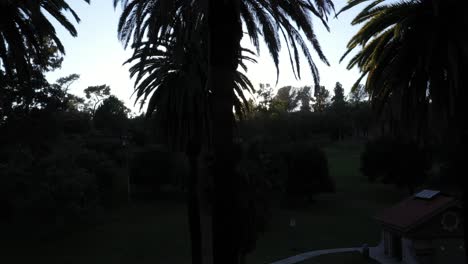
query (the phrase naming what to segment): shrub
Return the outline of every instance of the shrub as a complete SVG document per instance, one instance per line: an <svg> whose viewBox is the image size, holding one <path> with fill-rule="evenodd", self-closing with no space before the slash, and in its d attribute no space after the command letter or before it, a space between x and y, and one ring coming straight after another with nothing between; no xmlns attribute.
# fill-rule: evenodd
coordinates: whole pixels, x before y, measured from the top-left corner
<svg viewBox="0 0 468 264"><path fill-rule="evenodd" d="M170 185L184 188L184 183L183 179L187 171L187 166L185 157L179 153L174 153L163 147L158 145L154 145L141 148L135 151L132 155L130 162L130 180L131 184L135 185L137 189L137 193L146 195L157 194L161 192L161 187Z"/></svg>
<svg viewBox="0 0 468 264"><path fill-rule="evenodd" d="M238 154L240 159L237 169L240 179L240 206L242 211L240 220L241 228L240 236L242 241L242 246L241 251L245 254L252 252L255 248L258 235L265 232L270 216L270 199L269 195L272 188L272 182L270 177L274 169L272 166L270 156L264 150L261 143L257 141L253 143L244 144Z"/></svg>
<svg viewBox="0 0 468 264"><path fill-rule="evenodd" d="M379 181L386 184L394 184L399 187L404 187L408 188L409 192L413 193L415 188L422 184L427 177L427 173L430 168L431 162L427 151L419 146L414 142L399 140L391 138L380 138L367 143L361 157L361 172L368 178L370 182Z"/></svg>
<svg viewBox="0 0 468 264"><path fill-rule="evenodd" d="M304 144L296 144L291 147L287 157L287 169L288 175L286 185L286 193L287 197L290 202L298 202L306 200L311 201L316 193L329 192L335 192L335 185L333 180L329 174L328 161L324 152L317 147Z"/></svg>
<svg viewBox="0 0 468 264"><path fill-rule="evenodd" d="M26 226L36 226L40 223L42 227L40 231L56 231L51 229L59 229L65 227L69 224L92 220L99 204L97 179L95 174L80 164L78 157L85 154L86 150L74 142L63 140L47 151L39 155L27 147L5 148L4 152L8 153L7 158L1 160L0 179L2 183L0 193L0 209L3 213L3 217L18 223L22 223Z"/></svg>

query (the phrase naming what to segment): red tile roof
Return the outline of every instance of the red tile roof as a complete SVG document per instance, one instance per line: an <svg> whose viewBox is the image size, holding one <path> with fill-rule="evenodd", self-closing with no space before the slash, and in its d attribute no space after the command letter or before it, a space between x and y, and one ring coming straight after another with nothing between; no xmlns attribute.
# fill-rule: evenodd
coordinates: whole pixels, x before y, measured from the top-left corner
<svg viewBox="0 0 468 264"><path fill-rule="evenodd" d="M413 196L406 199L394 206L386 209L376 216L375 218L383 224L388 225L402 232L407 232L418 225L428 220L433 216L455 204L455 199L447 196L437 195L433 198L428 200L413 197Z"/></svg>

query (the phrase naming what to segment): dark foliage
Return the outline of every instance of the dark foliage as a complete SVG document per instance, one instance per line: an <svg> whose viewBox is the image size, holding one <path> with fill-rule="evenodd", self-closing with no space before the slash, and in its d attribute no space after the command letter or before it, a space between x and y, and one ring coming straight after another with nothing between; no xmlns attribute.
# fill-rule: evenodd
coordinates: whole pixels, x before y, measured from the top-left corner
<svg viewBox="0 0 468 264"><path fill-rule="evenodd" d="M259 142L253 142L248 144L243 144L241 154L242 158L237 169L238 173L241 178L240 198L241 218L241 243L242 247L241 251L245 254L251 253L255 249L258 236L266 231L269 219L271 215L270 206L272 187L272 174L274 174L274 169L271 160Z"/></svg>
<svg viewBox="0 0 468 264"><path fill-rule="evenodd" d="M416 143L390 138L380 138L367 143L364 151L361 156L361 172L371 181L380 181L387 184L394 184L399 187L404 187L408 188L409 192L413 193L416 187L420 186L427 178L427 174L431 164L430 157L425 149L419 147Z"/></svg>
<svg viewBox="0 0 468 264"><path fill-rule="evenodd" d="M41 1L0 1L0 86L3 86L3 81L8 78L17 78L23 81L30 81L31 72L38 68L42 70L46 70L61 59L59 54L64 54L65 50L57 34L54 26L49 19L52 18L69 33L73 36L77 36L77 32L74 25L65 17L66 13L70 13L76 22L80 21L78 16L66 1L43 0ZM54 56L50 56L50 46L55 47ZM89 0L85 0L88 4Z"/></svg>
<svg viewBox="0 0 468 264"><path fill-rule="evenodd" d="M135 186L136 193L131 195L148 198L155 197L160 194L161 188L165 185L170 185L182 189L185 181L187 166L184 162L182 155L178 155L170 151L166 148L160 145L150 145L135 150L131 155L129 167L130 173L130 183Z"/></svg>
<svg viewBox="0 0 468 264"><path fill-rule="evenodd" d="M95 110L93 121L96 128L97 129L109 135L119 136L123 136L126 132L127 121L130 110L125 106L123 102L116 97L112 95L102 101L104 102Z"/></svg>
<svg viewBox="0 0 468 264"><path fill-rule="evenodd" d="M35 92L29 95L31 100L25 100L26 93L19 87L5 87L6 90L15 91L6 96L11 107L1 109L4 118L0 125L0 176L1 180L0 203L1 219L14 222L21 226L35 226L39 223L44 227L39 230L28 230L48 233L80 223L91 221L98 215L101 207L115 204L122 188L122 180L125 176L126 158L121 138L110 134L106 135L96 129L96 124L101 124L98 119L93 121L89 112L79 110L82 99L67 92L68 86L79 77L75 75L59 79L56 84L50 84L38 73ZM110 110L111 115L106 115L105 124L112 123L115 119ZM123 120L118 119L125 123L128 119Z"/></svg>
<svg viewBox="0 0 468 264"><path fill-rule="evenodd" d="M100 160L98 159L89 160L93 155L92 151L85 148L77 141L73 139L62 139L47 149L42 149L39 154L36 150L24 144L13 144L2 149L0 174L2 190L0 194L1 208L4 217L15 222L31 224L31 222L43 224L44 229L53 227L60 228L71 222L75 223L87 220L92 215L99 205L98 182L99 174L93 169Z"/></svg>
<svg viewBox="0 0 468 264"><path fill-rule="evenodd" d="M291 148L287 156L287 167L288 175L286 185L286 194L289 201L295 203L299 203L312 200L314 195L324 192L335 192L335 185L333 179L330 177L327 158L324 152L320 149L314 146L309 146L305 144L294 144Z"/></svg>

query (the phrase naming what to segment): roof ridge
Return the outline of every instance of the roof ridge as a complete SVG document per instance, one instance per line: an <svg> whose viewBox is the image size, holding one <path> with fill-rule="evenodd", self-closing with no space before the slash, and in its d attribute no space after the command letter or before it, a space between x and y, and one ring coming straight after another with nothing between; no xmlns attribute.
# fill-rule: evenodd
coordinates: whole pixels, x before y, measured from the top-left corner
<svg viewBox="0 0 468 264"><path fill-rule="evenodd" d="M446 201L448 202L440 207L441 208L436 209L433 211L424 216L420 219L414 223L408 226L404 231L407 232L411 230L416 228L426 222L432 217L437 215L447 209L453 206L457 203L456 199L453 199L452 197L448 197L452 200Z"/></svg>
<svg viewBox="0 0 468 264"><path fill-rule="evenodd" d="M458 203L457 199L451 196L440 194L435 197L434 199L428 200L421 199L411 196L390 207L384 209L372 218L375 219L383 224L405 233L419 226L424 223L429 219L450 207L454 206Z"/></svg>

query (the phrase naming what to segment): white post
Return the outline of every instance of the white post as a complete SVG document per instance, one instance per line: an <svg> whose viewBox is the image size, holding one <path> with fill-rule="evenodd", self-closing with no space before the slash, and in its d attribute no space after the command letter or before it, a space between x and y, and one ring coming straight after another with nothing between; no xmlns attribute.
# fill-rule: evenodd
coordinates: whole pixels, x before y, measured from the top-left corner
<svg viewBox="0 0 468 264"><path fill-rule="evenodd" d="M297 241L295 228L296 226L296 219L294 217L290 217L289 225L290 229L290 239L291 249L294 251L298 249L297 246Z"/></svg>

